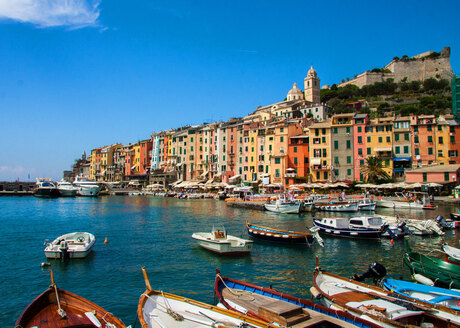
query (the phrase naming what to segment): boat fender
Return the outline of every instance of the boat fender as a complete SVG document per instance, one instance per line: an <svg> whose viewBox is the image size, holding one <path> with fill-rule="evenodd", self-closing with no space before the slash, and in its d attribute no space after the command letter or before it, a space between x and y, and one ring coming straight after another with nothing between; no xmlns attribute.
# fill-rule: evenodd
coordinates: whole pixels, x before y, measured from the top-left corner
<svg viewBox="0 0 460 328"><path fill-rule="evenodd" d="M310 292L315 299L319 299L323 296L322 295L315 287L311 287L310 290Z"/></svg>
<svg viewBox="0 0 460 328"><path fill-rule="evenodd" d="M46 262L42 262L40 266L42 267L46 267L51 266L51 264Z"/></svg>
<svg viewBox="0 0 460 328"><path fill-rule="evenodd" d="M430 286L434 286L435 284L431 279L420 274L414 274L413 276L414 280L415 280L420 283L426 285Z"/></svg>
<svg viewBox="0 0 460 328"><path fill-rule="evenodd" d="M108 244L108 239L109 238L105 237L104 244Z"/></svg>

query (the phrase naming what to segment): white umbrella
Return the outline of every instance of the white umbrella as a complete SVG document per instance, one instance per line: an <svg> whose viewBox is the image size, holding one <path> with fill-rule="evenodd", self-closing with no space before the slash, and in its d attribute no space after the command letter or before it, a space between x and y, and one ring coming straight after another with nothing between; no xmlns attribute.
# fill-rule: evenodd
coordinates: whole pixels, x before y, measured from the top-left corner
<svg viewBox="0 0 460 328"><path fill-rule="evenodd" d="M408 186L404 188L406 189L419 188L421 188L422 185L421 184L417 182L418 183L415 183L407 185Z"/></svg>
<svg viewBox="0 0 460 328"><path fill-rule="evenodd" d="M442 184L431 182L433 183L429 183L428 186L431 187L442 187L443 185Z"/></svg>

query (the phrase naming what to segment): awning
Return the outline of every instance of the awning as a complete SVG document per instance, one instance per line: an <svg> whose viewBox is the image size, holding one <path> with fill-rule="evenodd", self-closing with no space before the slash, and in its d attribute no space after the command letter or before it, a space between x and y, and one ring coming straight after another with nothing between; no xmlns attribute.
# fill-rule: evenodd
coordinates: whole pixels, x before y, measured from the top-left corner
<svg viewBox="0 0 460 328"><path fill-rule="evenodd" d="M313 165L320 165L321 163L321 158L313 158L310 160L310 164Z"/></svg>
<svg viewBox="0 0 460 328"><path fill-rule="evenodd" d="M131 167L131 170L133 170L139 165L135 165Z"/></svg>
<svg viewBox="0 0 460 328"><path fill-rule="evenodd" d="M270 177L270 174L266 173L265 173L260 176L262 177Z"/></svg>
<svg viewBox="0 0 460 328"><path fill-rule="evenodd" d="M235 175L231 177L230 176L229 180L233 180L232 181L237 179L241 177L241 175Z"/></svg>
<svg viewBox="0 0 460 328"><path fill-rule="evenodd" d="M392 151L392 147L375 147L374 150L376 152L388 152Z"/></svg>
<svg viewBox="0 0 460 328"><path fill-rule="evenodd" d="M394 167L393 172L397 173L401 173L404 172L404 169L400 168L395 168Z"/></svg>
<svg viewBox="0 0 460 328"><path fill-rule="evenodd" d="M201 177L206 177L209 172L208 170L204 171L200 176Z"/></svg>
<svg viewBox="0 0 460 328"><path fill-rule="evenodd" d="M179 184L184 180L180 179L170 184L173 186L175 186Z"/></svg>
<svg viewBox="0 0 460 328"><path fill-rule="evenodd" d="M411 157L400 157L398 158L394 158L393 161L411 161Z"/></svg>

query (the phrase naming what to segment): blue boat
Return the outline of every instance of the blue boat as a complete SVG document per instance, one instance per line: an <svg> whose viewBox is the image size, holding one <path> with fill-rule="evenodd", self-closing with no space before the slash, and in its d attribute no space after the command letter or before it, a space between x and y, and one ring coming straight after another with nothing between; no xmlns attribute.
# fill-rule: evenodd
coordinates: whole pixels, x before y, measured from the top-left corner
<svg viewBox="0 0 460 328"><path fill-rule="evenodd" d="M330 235L340 237L367 239L380 239L386 227L381 217L364 217L341 218L313 218L313 225L318 228L320 232Z"/></svg>
<svg viewBox="0 0 460 328"><path fill-rule="evenodd" d="M247 315L256 318L275 323L284 327L290 327L301 322L303 327L357 327L368 328L381 326L367 321L340 310L334 310L315 303L310 300L292 296L286 294L267 287L262 287L241 281L221 276L217 269L217 273L215 283L215 292L219 302L227 308Z"/></svg>
<svg viewBox="0 0 460 328"><path fill-rule="evenodd" d="M460 325L460 291L447 289L399 280L386 278L382 280L384 288L392 292L411 299L415 299L434 305L434 308L439 311L441 316L452 321Z"/></svg>

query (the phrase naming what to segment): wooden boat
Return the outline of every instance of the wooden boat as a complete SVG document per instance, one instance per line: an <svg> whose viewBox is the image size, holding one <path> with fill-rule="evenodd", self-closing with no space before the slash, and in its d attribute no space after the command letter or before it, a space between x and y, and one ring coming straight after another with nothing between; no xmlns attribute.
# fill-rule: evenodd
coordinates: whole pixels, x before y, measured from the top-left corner
<svg viewBox="0 0 460 328"><path fill-rule="evenodd" d="M358 203L354 202L329 202L327 203L315 203L315 209L319 211L338 212L357 212L359 208Z"/></svg>
<svg viewBox="0 0 460 328"><path fill-rule="evenodd" d="M389 292L385 291L381 288L362 283L321 270L317 264L313 277L313 286L310 291L315 297L320 298L324 305L336 309L346 311L356 316L384 327L458 327L458 325L442 318L438 317L432 313L432 307L426 306L415 301L411 302L398 298L392 297Z"/></svg>
<svg viewBox="0 0 460 328"><path fill-rule="evenodd" d="M47 258L55 259L72 258L84 258L91 252L93 247L95 243L95 238L93 234L86 232L75 232L63 235L57 238L51 243L47 243L44 251Z"/></svg>
<svg viewBox="0 0 460 328"><path fill-rule="evenodd" d="M328 235L342 237L366 239L379 239L384 231L385 227L381 217L353 217L351 218L313 218L313 223L315 227L318 227L319 231Z"/></svg>
<svg viewBox="0 0 460 328"><path fill-rule="evenodd" d="M460 325L460 291L447 289L415 283L399 280L385 278L382 280L382 284L386 290L399 294L409 299L416 299L433 305L437 311L441 312L444 317Z"/></svg>
<svg viewBox="0 0 460 328"><path fill-rule="evenodd" d="M269 211L278 213L289 214L299 214L301 210L302 204L303 203L299 202L288 201L284 198L279 198L275 200L275 203L268 203L264 204L264 208Z"/></svg>
<svg viewBox="0 0 460 328"><path fill-rule="evenodd" d="M195 233L191 236L198 242L198 244L202 247L208 250L219 254L232 255L245 254L250 252L252 248L253 241L244 239L234 236L227 234L225 228L220 229L216 229L213 227L211 232L203 232Z"/></svg>
<svg viewBox="0 0 460 328"><path fill-rule="evenodd" d="M450 263L460 265L460 249L450 246L447 244L443 244L442 246L442 250L444 253L444 255L445 261Z"/></svg>
<svg viewBox="0 0 460 328"><path fill-rule="evenodd" d="M312 234L308 232L303 232L289 231L272 228L251 224L246 220L246 225L248 232L249 236L258 239L266 241L282 243L293 244L303 244L312 245L314 238Z"/></svg>
<svg viewBox="0 0 460 328"><path fill-rule="evenodd" d="M283 327L381 327L345 312L332 310L309 300L288 295L270 288L262 287L252 284L221 276L218 270L216 270L215 293L220 303L224 305L227 309L237 311L252 317L275 323Z"/></svg>
<svg viewBox="0 0 460 328"><path fill-rule="evenodd" d="M216 328L253 327L275 327L267 322L216 306L209 305L204 303L183 297L160 291L153 290L150 284L147 273L142 267L147 290L141 296L138 305L137 313L140 323L143 328L151 328L155 327L162 328L180 328L190 328L211 327Z"/></svg>
<svg viewBox="0 0 460 328"><path fill-rule="evenodd" d="M51 286L31 302L23 311L15 323L15 327L23 327L21 328L32 327L40 328L55 327L77 328L104 327L119 328L126 327L121 320L117 318L111 313L99 306L77 295L58 288L55 284L52 271L51 272Z"/></svg>
<svg viewBox="0 0 460 328"><path fill-rule="evenodd" d="M460 288L460 266L458 265L447 262L432 256L422 254L412 251L407 240L406 241L406 252L404 256L404 262L409 268L412 275L418 274L430 279L436 286L450 288Z"/></svg>

